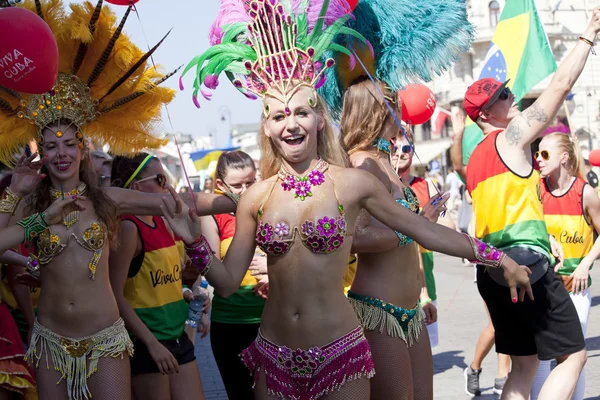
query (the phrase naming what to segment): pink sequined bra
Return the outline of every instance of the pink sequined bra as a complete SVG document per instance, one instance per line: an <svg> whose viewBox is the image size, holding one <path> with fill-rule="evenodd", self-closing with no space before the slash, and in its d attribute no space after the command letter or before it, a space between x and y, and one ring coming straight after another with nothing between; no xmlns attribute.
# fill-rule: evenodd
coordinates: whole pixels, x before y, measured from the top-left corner
<svg viewBox="0 0 600 400"><path fill-rule="evenodd" d="M282 221L274 225L261 221L264 205L270 196L278 180L275 180L266 199L258 210L258 225L256 233L256 240L259 247L266 253L271 256L281 256L286 254L293 245L297 235L307 249L316 254L327 254L335 251L341 247L346 236L352 236L352 233L348 234L346 230L346 222L344 208L342 204L340 203L334 188L334 192L338 206L339 216L324 216L315 221L307 220L300 227L296 226L291 228L287 222Z"/></svg>

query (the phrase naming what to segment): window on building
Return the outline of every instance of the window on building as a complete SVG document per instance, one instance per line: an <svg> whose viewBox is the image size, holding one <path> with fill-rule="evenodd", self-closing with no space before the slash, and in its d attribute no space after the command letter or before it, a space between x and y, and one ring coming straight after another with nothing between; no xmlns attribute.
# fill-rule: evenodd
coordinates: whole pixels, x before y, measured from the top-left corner
<svg viewBox="0 0 600 400"><path fill-rule="evenodd" d="M500 6L499 2L494 0L489 3L490 24L491 27L496 27L497 24L499 19L500 13Z"/></svg>

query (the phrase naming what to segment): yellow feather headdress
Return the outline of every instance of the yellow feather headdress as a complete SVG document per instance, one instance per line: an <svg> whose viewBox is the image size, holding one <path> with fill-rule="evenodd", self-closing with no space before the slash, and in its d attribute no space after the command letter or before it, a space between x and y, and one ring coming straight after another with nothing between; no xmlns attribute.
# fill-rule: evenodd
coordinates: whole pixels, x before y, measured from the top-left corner
<svg viewBox="0 0 600 400"><path fill-rule="evenodd" d="M167 36L145 54L121 32L131 10L131 5L118 25L114 13L99 0L96 6L89 2L81 4L70 4L71 11L67 16L61 0L26 0L22 5L42 17L54 33L59 48L59 77L53 89L44 95L30 95L16 92L0 86L0 161L10 165L14 163L14 155L34 139L39 141L41 129L55 121L67 120L79 128L78 139L85 138L98 145L108 144L115 155L131 155L148 148L159 148L167 141L153 134L156 124L160 119L161 106L170 102L175 94L174 90L158 86L177 71L162 76L155 67L148 66L148 59Z"/></svg>

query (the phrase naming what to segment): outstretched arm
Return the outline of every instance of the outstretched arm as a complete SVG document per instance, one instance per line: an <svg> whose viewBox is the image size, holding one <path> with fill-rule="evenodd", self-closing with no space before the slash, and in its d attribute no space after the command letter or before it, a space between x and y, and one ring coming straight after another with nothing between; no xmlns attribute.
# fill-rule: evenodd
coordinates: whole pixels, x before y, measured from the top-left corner
<svg viewBox="0 0 600 400"><path fill-rule="evenodd" d="M170 202L174 208L174 201L169 194L162 194L146 193L138 191L112 187L104 189L108 196L117 204L120 215L163 215L160 207L163 203L163 198ZM212 215L233 212L236 210L236 205L228 196L207 193L195 192L185 194L180 195L182 199L193 208L193 202L195 201L199 215Z"/></svg>
<svg viewBox="0 0 600 400"><path fill-rule="evenodd" d="M257 225L251 209L256 202L256 197L261 193L258 185L254 185L241 199L236 214L236 229L234 237L225 257L222 263L218 258L213 256L208 271L204 272L206 278L220 296L227 297L235 293L238 289L254 255L256 245L255 236ZM187 246L192 246L202 234L200 218L184 204L172 188L168 188L174 201L163 200L163 206L164 216L175 233L183 239Z"/></svg>
<svg viewBox="0 0 600 400"><path fill-rule="evenodd" d="M470 240L462 234L429 221L410 211L393 201L381 183L362 171L353 171L356 175L353 179L357 184L355 185L360 205L377 219L391 228L412 238L425 248L457 257L473 260L476 256ZM508 257L504 257L501 266L504 270L504 276L510 288L513 302L517 300L517 284L521 284L521 299L524 299L525 291L533 298L528 273L530 269L518 265Z"/></svg>
<svg viewBox="0 0 600 400"><path fill-rule="evenodd" d="M505 139L508 145L525 149L535 140L552 121L583 70L590 52L590 45L580 39L574 48L560 65L548 86L531 106L510 122L506 130ZM595 8L592 13L592 19L582 37L593 43L600 29L600 8Z"/></svg>

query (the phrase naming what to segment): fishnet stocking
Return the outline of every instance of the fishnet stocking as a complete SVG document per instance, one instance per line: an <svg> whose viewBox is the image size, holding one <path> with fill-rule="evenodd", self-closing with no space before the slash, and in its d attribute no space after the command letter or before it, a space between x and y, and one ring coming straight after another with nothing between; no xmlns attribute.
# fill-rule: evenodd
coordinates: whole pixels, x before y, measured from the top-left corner
<svg viewBox="0 0 600 400"><path fill-rule="evenodd" d="M365 335L370 345L375 367L375 376L371 380L371 399L376 400L414 400L412 367L408 347L404 341L400 338L391 337L384 333L382 334L377 331L365 331Z"/></svg>
<svg viewBox="0 0 600 400"><path fill-rule="evenodd" d="M131 376L129 356L125 353L122 360L121 358L104 357L99 360L98 369L92 376L88 378L88 386L93 396L93 400L131 400Z"/></svg>
<svg viewBox="0 0 600 400"><path fill-rule="evenodd" d="M413 346L408 349L409 351L413 376L413 380L414 400L429 400L433 399L433 363L429 337L425 324L424 322L417 342L413 344Z"/></svg>
<svg viewBox="0 0 600 400"><path fill-rule="evenodd" d="M68 399L67 388L66 382L63 379L58 385L57 382L61 379L61 374L54 370L51 359L48 361L50 365L50 369L46 369L46 358L42 356L39 363L39 367L36 370L36 380L39 400L63 400Z"/></svg>
<svg viewBox="0 0 600 400"><path fill-rule="evenodd" d="M370 383L368 378L361 378L344 384L340 389L332 392L320 398L319 400L370 400ZM256 400L279 400L278 397L268 394L264 373L261 371L258 381L256 384L254 394Z"/></svg>
<svg viewBox="0 0 600 400"><path fill-rule="evenodd" d="M98 365L98 370L92 376L87 379L87 383L94 400L112 400L116 399L131 400L131 390L129 357L125 354L123 359L117 358L105 357L100 359ZM39 366L36 370L36 374L39 400L68 400L67 387L65 380L57 384L61 377L60 373L55 371L51 359L48 360L51 369L46 369L46 360L43 355L40 360Z"/></svg>

